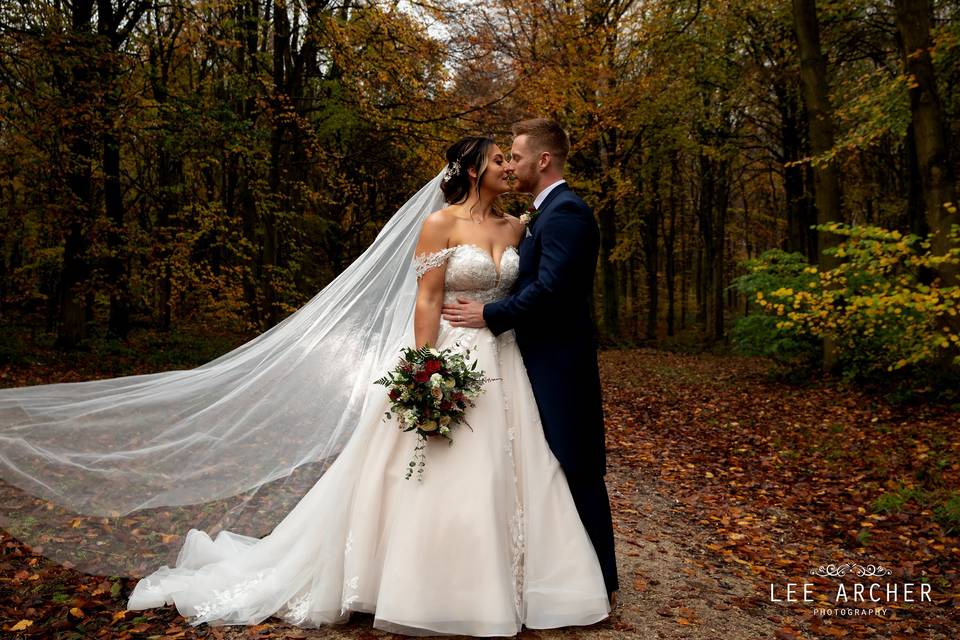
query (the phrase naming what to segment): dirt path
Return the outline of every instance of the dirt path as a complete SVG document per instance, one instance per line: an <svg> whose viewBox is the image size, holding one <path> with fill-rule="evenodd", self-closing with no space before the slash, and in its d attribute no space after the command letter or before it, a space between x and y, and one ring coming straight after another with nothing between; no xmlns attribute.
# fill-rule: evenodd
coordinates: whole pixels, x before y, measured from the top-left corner
<svg viewBox="0 0 960 640"><path fill-rule="evenodd" d="M607 477L613 494L611 499L617 502L616 531L619 573L622 587L622 602L609 626L612 632L629 631L641 638L675 638L735 640L772 637L777 626L754 611L749 612L740 607L757 595L754 585L735 575L705 571L698 561L708 551L705 546L712 542L710 531L691 521L677 509L677 503L667 496L666 488L639 474L627 474L618 468Z"/></svg>

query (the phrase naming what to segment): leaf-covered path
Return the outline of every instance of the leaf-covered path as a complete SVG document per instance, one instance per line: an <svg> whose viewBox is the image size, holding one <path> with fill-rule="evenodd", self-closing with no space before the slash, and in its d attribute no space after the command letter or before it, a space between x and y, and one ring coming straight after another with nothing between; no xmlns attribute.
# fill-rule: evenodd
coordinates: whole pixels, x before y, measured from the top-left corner
<svg viewBox="0 0 960 640"><path fill-rule="evenodd" d="M916 407L896 409L874 398L830 385L794 387L767 379L763 361L726 356L680 355L648 350L608 351L601 355L605 392L610 472L607 477L614 511L621 590L619 606L608 620L588 628L522 632L523 638L824 638L845 636L871 638L956 638L960 633L958 567L960 541L937 520L938 498L960 488L960 444L956 438L958 415L945 410ZM25 637L302 638L367 638L391 636L371 628L372 616L356 614L347 625L316 630L298 629L272 619L256 627L188 627L173 608L127 613L122 608L133 581L84 576L31 555L20 543L4 535L0 571L0 630ZM814 609L873 609L871 602L835 602L837 579L811 577L809 571L830 563L881 564L894 572L885 583L929 582L933 601L884 603L883 615L820 615ZM874 511L875 500L904 484L915 491L897 508ZM784 602L787 582L813 584L813 602Z"/></svg>

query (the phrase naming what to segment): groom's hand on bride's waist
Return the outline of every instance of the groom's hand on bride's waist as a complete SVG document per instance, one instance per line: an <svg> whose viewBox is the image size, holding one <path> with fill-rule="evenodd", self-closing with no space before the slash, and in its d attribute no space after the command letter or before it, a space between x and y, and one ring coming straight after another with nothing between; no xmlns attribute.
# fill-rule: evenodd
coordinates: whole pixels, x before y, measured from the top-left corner
<svg viewBox="0 0 960 640"><path fill-rule="evenodd" d="M448 321L453 327L482 328L487 326L483 317L484 303L463 298L457 298L457 302L446 303L442 306L441 313L443 319Z"/></svg>

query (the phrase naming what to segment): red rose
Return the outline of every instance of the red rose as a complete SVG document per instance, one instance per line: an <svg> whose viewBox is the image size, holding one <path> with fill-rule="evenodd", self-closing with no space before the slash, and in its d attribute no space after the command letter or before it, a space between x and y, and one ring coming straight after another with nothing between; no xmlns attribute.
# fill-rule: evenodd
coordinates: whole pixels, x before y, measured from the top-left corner
<svg viewBox="0 0 960 640"><path fill-rule="evenodd" d="M453 406L451 402L447 401L445 401L441 403L440 408L441 411L446 411L450 409Z"/></svg>
<svg viewBox="0 0 960 640"><path fill-rule="evenodd" d="M430 373L426 371L418 371L414 376L414 381L418 383L423 383L428 381L430 377Z"/></svg>
<svg viewBox="0 0 960 640"><path fill-rule="evenodd" d="M391 401L395 401L400 397L400 393L399 391L395 389L391 389L388 394L389 398Z"/></svg>
<svg viewBox="0 0 960 640"><path fill-rule="evenodd" d="M437 372L441 369L441 365L440 361L436 360L430 360L425 363L425 370L428 374L432 374Z"/></svg>

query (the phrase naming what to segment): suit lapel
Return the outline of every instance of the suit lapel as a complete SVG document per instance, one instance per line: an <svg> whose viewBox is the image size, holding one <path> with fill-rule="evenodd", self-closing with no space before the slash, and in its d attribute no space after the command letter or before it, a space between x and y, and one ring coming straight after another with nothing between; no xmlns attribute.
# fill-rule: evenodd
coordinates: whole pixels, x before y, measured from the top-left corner
<svg viewBox="0 0 960 640"><path fill-rule="evenodd" d="M570 190L565 182L554 187L546 197L539 207L537 216L531 224L530 230L532 234L539 221L548 214L551 205L556 199L559 193Z"/></svg>
<svg viewBox="0 0 960 640"><path fill-rule="evenodd" d="M532 268L535 259L528 254L532 249L532 245L537 226L540 222L542 218L548 215L550 207L560 193L569 189L566 183L562 183L551 190L538 209L539 213L532 223L528 227L528 232L522 240L518 249L521 260L521 274L528 268ZM514 284L514 289L519 288L520 284L520 278Z"/></svg>
<svg viewBox="0 0 960 640"><path fill-rule="evenodd" d="M565 181L552 189L538 208L539 213L538 218L548 211L548 208L560 192L569 191L569 187Z"/></svg>

